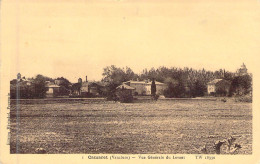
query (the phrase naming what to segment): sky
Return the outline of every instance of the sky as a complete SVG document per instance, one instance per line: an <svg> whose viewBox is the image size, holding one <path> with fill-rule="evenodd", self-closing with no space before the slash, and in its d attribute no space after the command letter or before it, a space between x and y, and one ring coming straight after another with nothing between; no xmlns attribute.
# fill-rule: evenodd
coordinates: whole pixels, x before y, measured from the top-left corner
<svg viewBox="0 0 260 164"><path fill-rule="evenodd" d="M40 74L54 78L63 76L75 83L80 76L83 80L87 74L89 80L101 80L104 67L111 65L122 67L128 66L136 73L140 73L145 68L164 66L169 67L189 67L214 71L220 69L234 72L244 62L251 73L260 61L255 57L260 55L260 1L242 0L233 1L229 0L213 0L209 1L203 0L194 1L190 0L178 0L172 1L164 0L156 2L155 0L148 1L142 0L107 0L95 1L48 0L42 1L22 0L12 0L1 3L3 10L1 14L2 20L3 36L7 41L1 45L7 49L10 63L10 76L14 79L19 71L23 76L30 77Z"/></svg>

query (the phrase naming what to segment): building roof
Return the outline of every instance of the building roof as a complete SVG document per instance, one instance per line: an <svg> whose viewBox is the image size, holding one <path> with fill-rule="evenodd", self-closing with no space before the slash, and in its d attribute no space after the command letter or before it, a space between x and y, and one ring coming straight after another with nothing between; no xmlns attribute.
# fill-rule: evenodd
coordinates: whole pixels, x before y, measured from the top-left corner
<svg viewBox="0 0 260 164"><path fill-rule="evenodd" d="M103 86L105 85L100 82L89 82L89 86L92 86L90 87L94 86L101 87L105 87Z"/></svg>
<svg viewBox="0 0 260 164"><path fill-rule="evenodd" d="M222 80L224 79L215 79L213 80L209 82L208 81L208 85L213 85L217 83Z"/></svg>
<svg viewBox="0 0 260 164"><path fill-rule="evenodd" d="M119 86L115 89L123 89L134 90L136 89L125 84L123 84Z"/></svg>
<svg viewBox="0 0 260 164"><path fill-rule="evenodd" d="M147 82L145 81L137 81L129 80L131 81L122 82L124 83L128 83L129 82L135 84L144 84L151 85L152 83L152 81ZM155 80L155 84L158 85L166 85L166 84L156 81Z"/></svg>

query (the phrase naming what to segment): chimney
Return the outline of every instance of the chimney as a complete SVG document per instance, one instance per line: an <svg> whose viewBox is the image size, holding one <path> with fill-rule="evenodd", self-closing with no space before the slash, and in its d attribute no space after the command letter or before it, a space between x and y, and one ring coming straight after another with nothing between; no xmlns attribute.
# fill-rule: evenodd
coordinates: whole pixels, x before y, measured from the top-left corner
<svg viewBox="0 0 260 164"><path fill-rule="evenodd" d="M87 77L86 75L86 82L88 82Z"/></svg>

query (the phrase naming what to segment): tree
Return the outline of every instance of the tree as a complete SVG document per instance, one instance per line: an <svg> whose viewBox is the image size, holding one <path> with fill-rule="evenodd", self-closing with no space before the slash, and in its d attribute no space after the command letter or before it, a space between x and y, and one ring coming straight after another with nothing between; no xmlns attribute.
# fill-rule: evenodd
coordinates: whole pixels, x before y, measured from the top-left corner
<svg viewBox="0 0 260 164"><path fill-rule="evenodd" d="M129 103L133 102L133 98L132 93L130 90L125 89L121 89L117 92L118 100L122 103Z"/></svg>
<svg viewBox="0 0 260 164"><path fill-rule="evenodd" d="M224 80L222 80L216 84L216 95L219 96L228 96L228 93L230 89L230 85L231 85L230 81Z"/></svg>
<svg viewBox="0 0 260 164"><path fill-rule="evenodd" d="M156 86L154 78L153 78L151 86L151 95L154 96L156 95Z"/></svg>
<svg viewBox="0 0 260 164"><path fill-rule="evenodd" d="M13 99L24 99L33 98L34 94L34 90L30 89L33 87L27 85L25 82L19 82L17 81L16 83L12 83L10 86L10 97Z"/></svg>
<svg viewBox="0 0 260 164"><path fill-rule="evenodd" d="M164 92L164 96L167 97L171 98L174 97L184 97L185 89L184 84L181 80L177 80L169 77L169 78L166 79L165 82L168 86L168 87Z"/></svg>
<svg viewBox="0 0 260 164"><path fill-rule="evenodd" d="M35 79L34 78L35 93L35 98L44 98L46 94L46 90L47 91L45 86L46 82L46 79L51 79L42 75L37 75Z"/></svg>
<svg viewBox="0 0 260 164"><path fill-rule="evenodd" d="M67 79L63 77L60 77L56 79L59 80L60 80L60 85L59 83L60 89L59 94L62 95L68 95L70 93L71 85L71 84L68 79Z"/></svg>
<svg viewBox="0 0 260 164"><path fill-rule="evenodd" d="M191 96L193 97L204 96L204 92L205 93L207 89L205 85L203 85L203 83L201 81L197 80L194 84L191 90Z"/></svg>
<svg viewBox="0 0 260 164"><path fill-rule="evenodd" d="M106 95L109 99L111 96L112 100L115 95L116 87L120 85L123 82L131 80L137 77L137 75L128 67L123 68L119 68L114 65L110 65L112 66L105 67L103 71L103 77L102 82L104 82L107 88L107 92Z"/></svg>
<svg viewBox="0 0 260 164"><path fill-rule="evenodd" d="M235 95L233 94L238 95L245 95L250 93L252 89L252 80L251 76L247 75L242 75L244 76L238 76L233 79L231 83L230 92L230 96Z"/></svg>

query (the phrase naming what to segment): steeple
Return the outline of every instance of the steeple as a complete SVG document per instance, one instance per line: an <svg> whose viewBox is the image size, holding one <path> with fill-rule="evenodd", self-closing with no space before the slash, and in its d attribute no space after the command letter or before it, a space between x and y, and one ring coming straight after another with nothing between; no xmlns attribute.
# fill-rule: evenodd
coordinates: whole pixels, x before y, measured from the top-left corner
<svg viewBox="0 0 260 164"><path fill-rule="evenodd" d="M243 63L239 69L237 70L237 74L238 76L242 76L248 74L247 71L246 65Z"/></svg>
<svg viewBox="0 0 260 164"><path fill-rule="evenodd" d="M17 75L17 79L18 81L21 80L21 74L19 72Z"/></svg>

